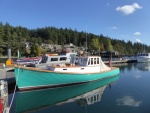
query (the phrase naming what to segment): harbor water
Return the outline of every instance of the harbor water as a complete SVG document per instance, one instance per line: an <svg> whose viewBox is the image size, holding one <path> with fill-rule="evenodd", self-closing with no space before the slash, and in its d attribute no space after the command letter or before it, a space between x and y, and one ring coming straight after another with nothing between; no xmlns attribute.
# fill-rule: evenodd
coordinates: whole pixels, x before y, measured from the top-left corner
<svg viewBox="0 0 150 113"><path fill-rule="evenodd" d="M16 91L14 100L10 110L11 113L20 113L24 112L37 113L150 113L150 77L150 63L131 63L127 64L124 64L120 66L120 74L113 77L84 84L77 85L59 88L44 89L27 91ZM8 103L10 104L13 94L13 87L9 89L9 99Z"/></svg>

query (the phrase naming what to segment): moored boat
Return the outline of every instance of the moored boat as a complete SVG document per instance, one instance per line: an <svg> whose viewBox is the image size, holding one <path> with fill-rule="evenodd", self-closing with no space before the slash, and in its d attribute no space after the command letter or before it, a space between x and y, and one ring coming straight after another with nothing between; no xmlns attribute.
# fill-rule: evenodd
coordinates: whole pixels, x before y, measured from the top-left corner
<svg viewBox="0 0 150 113"><path fill-rule="evenodd" d="M77 54L76 53L68 52L62 52L59 54L47 54L43 55L40 61L36 63L33 62L32 64L31 62L29 66L32 67L44 68L49 65L58 64L63 64L73 62L75 57Z"/></svg>
<svg viewBox="0 0 150 113"><path fill-rule="evenodd" d="M75 84L83 83L93 81L100 79L106 78L107 77L111 77L116 75L120 73L119 68L113 67L109 67L105 65L99 56L88 56L84 57L76 57L76 59L71 64L53 65L47 66L47 69L43 69L27 67L15 66L15 76L17 85L20 90L31 89L45 87L53 87L64 86L68 85Z"/></svg>
<svg viewBox="0 0 150 113"><path fill-rule="evenodd" d="M38 57L34 57L26 58L20 58L18 59L14 62L15 64L28 65L31 63L37 64L36 63L40 62L41 58L41 56Z"/></svg>
<svg viewBox="0 0 150 113"><path fill-rule="evenodd" d="M137 56L137 62L150 62L150 53L144 53L146 52L142 53L138 53Z"/></svg>

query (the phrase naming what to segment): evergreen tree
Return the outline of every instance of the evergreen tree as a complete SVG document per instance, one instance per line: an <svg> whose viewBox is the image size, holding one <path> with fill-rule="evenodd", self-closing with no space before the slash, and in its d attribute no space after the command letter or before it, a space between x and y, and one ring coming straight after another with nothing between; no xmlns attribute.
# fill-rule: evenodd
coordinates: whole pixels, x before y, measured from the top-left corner
<svg viewBox="0 0 150 113"><path fill-rule="evenodd" d="M98 38L93 38L91 44L92 49L96 50L100 50L100 43Z"/></svg>
<svg viewBox="0 0 150 113"><path fill-rule="evenodd" d="M107 38L106 40L106 44L105 47L107 51L113 51L113 47L111 43L111 40Z"/></svg>

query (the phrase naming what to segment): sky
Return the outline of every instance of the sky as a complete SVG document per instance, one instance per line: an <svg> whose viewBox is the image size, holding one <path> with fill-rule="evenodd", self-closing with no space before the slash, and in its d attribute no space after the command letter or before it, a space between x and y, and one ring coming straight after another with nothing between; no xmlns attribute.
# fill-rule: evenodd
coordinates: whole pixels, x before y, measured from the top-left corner
<svg viewBox="0 0 150 113"><path fill-rule="evenodd" d="M68 28L73 30L82 31L98 35L102 34L102 35L110 37L111 39L115 39L124 40L125 42L129 41L133 42L139 42L150 46L150 8L149 3L150 5L150 0L0 0L0 20L3 24L8 23L13 26L20 26L25 27L29 29L33 29L45 27Z"/></svg>

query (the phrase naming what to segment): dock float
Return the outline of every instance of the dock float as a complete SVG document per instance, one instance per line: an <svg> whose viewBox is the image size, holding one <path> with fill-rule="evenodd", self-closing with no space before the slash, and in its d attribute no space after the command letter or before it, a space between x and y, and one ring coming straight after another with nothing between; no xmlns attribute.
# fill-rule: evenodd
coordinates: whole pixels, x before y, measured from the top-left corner
<svg viewBox="0 0 150 113"><path fill-rule="evenodd" d="M4 80L7 81L8 84L13 83L15 82L14 71L14 67L12 66L5 66L5 64L4 63L0 63L0 80Z"/></svg>

